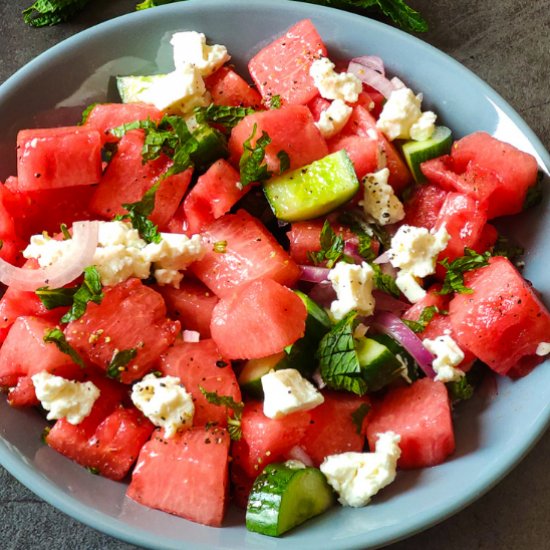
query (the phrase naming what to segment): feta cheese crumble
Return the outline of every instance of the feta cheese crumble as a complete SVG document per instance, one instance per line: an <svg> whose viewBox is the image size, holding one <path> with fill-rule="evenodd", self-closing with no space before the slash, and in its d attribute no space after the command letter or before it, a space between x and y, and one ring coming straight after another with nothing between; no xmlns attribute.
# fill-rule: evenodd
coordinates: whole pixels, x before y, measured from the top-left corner
<svg viewBox="0 0 550 550"><path fill-rule="evenodd" d="M263 413L269 418L276 419L298 411L305 411L314 408L324 402L324 397L309 381L302 377L299 371L295 369L281 369L279 370L273 370L261 377L261 381L264 395Z"/></svg>
<svg viewBox="0 0 550 550"><path fill-rule="evenodd" d="M427 294L423 287L418 282L416 278L408 272L404 271L399 271L395 280L396 285L410 303L414 304L423 299Z"/></svg>
<svg viewBox="0 0 550 550"><path fill-rule="evenodd" d="M173 48L173 58L176 69L184 68L187 63L197 68L203 77L210 75L231 59L225 46L216 44L207 46L205 34L192 31L173 33L170 43Z"/></svg>
<svg viewBox="0 0 550 550"><path fill-rule="evenodd" d="M84 383L73 381L43 371L31 376L37 397L44 409L48 411L47 419L52 420L65 418L71 424L76 425L82 422L90 413L95 402L100 394L100 390L90 381Z"/></svg>
<svg viewBox="0 0 550 550"><path fill-rule="evenodd" d="M326 457L320 467L328 482L339 495L338 501L344 506L359 507L367 505L371 499L375 495L383 488L393 482L396 476L396 470L397 462L401 454L399 443L402 437L392 432L386 432L378 434L375 452L364 453L352 452L347 452Z"/></svg>
<svg viewBox="0 0 550 550"><path fill-rule="evenodd" d="M113 286L131 277L147 279L153 267L153 274L160 285L171 285L178 288L183 276L182 272L193 262L202 258L206 250L200 235L194 235L190 238L182 234L161 233L161 242L147 244L129 223L123 221L99 222L98 243L92 263L97 268L103 286ZM70 240L58 240L42 235L33 235L30 240L30 244L23 252L23 257L37 259L41 267L46 267L54 263L70 249Z"/></svg>
<svg viewBox="0 0 550 550"><path fill-rule="evenodd" d="M436 116L432 111L421 112L422 94L415 95L413 91L405 86L392 91L382 110L376 125L390 140L401 139L413 139L419 141L423 141L431 137L435 129L435 124Z"/></svg>
<svg viewBox="0 0 550 550"><path fill-rule="evenodd" d="M423 346L435 356L432 366L436 374L435 380L446 383L458 380L464 376L464 372L456 368L464 359L464 354L456 342L449 335L445 334L432 339L424 339L422 342Z"/></svg>
<svg viewBox="0 0 550 550"><path fill-rule="evenodd" d="M353 109L342 100L336 99L331 103L327 109L321 112L319 120L315 124L320 131L323 137L327 139L339 133L344 127L348 121L352 113Z"/></svg>
<svg viewBox="0 0 550 550"><path fill-rule="evenodd" d="M192 395L188 393L178 377L168 376L157 378L154 374L149 374L133 386L131 396L134 405L156 426L164 428L166 439L174 436L179 429L191 427L195 410Z"/></svg>
<svg viewBox="0 0 550 550"><path fill-rule="evenodd" d="M536 355L543 357L549 354L550 354L550 343L546 342L540 342L537 347L536 350Z"/></svg>
<svg viewBox="0 0 550 550"><path fill-rule="evenodd" d="M357 310L360 315L368 316L373 314L375 306L375 300L372 293L374 289L374 271L371 266L364 262L360 265L338 262L334 268L330 270L328 277L337 295L337 299L331 303L330 310L335 320L340 320L353 310Z"/></svg>
<svg viewBox="0 0 550 550"><path fill-rule="evenodd" d="M393 189L388 183L390 172L388 168L383 169L373 173L367 174L363 180L364 194L362 205L367 218L371 219L379 225L388 225L401 221L405 216L404 206L395 194Z"/></svg>
<svg viewBox="0 0 550 550"><path fill-rule="evenodd" d="M313 62L310 68L310 75L321 96L326 99L333 100L340 100L349 103L355 103L358 99L359 94L362 90L362 81L352 73L336 73L334 63L325 57L321 57Z"/></svg>

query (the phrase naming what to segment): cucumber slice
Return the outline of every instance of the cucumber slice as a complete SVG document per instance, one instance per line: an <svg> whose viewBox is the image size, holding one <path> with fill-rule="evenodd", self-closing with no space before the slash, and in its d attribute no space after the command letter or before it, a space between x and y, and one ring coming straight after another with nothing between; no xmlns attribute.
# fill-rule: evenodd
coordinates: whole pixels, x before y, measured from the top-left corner
<svg viewBox="0 0 550 550"><path fill-rule="evenodd" d="M399 377L402 370L402 364L390 350L384 345L371 338L367 338L363 337L356 341L356 351L361 369L362 377L366 382L369 391L378 391Z"/></svg>
<svg viewBox="0 0 550 550"><path fill-rule="evenodd" d="M161 74L156 75L140 76L116 76L116 83L119 94L123 103L139 102L142 95L146 90L148 90L153 83L164 78L167 75Z"/></svg>
<svg viewBox="0 0 550 550"><path fill-rule="evenodd" d="M329 317L325 310L309 297L301 291L295 290L295 294L303 301L306 307L308 315L306 321L306 334L320 341L323 336L329 331L332 325Z"/></svg>
<svg viewBox="0 0 550 550"><path fill-rule="evenodd" d="M332 154L303 167L270 179L264 185L264 192L271 207L276 217L281 220L290 222L315 218L331 211L351 199L360 187L353 165L346 152L342 150Z"/></svg>
<svg viewBox="0 0 550 550"><path fill-rule="evenodd" d="M409 379L413 382L420 378L420 370L414 358L408 353L406 349L402 346L392 337L386 334L372 334L368 337L386 346L396 357L399 356L403 361L407 367L407 374Z"/></svg>
<svg viewBox="0 0 550 550"><path fill-rule="evenodd" d="M424 141L418 141L412 140L404 142L401 146L402 152L416 182L421 183L427 181L421 170L419 165L423 162L437 157L449 153L452 145L452 137L451 130L444 126L437 126L431 138Z"/></svg>
<svg viewBox="0 0 550 550"><path fill-rule="evenodd" d="M288 363L286 353L281 352L264 358L248 360L245 364L238 378L238 382L240 387L243 392L252 397L263 399L263 390L261 382L261 378L271 370L276 370L291 367Z"/></svg>
<svg viewBox="0 0 550 550"><path fill-rule="evenodd" d="M201 124L192 132L192 136L197 140L197 148L190 154L197 170L202 172L208 168L212 163L221 158L226 158L228 154L227 140L222 133L206 124Z"/></svg>
<svg viewBox="0 0 550 550"><path fill-rule="evenodd" d="M315 468L298 468L285 464L269 464L255 481L250 494L246 514L246 526L248 530L270 536L278 536L310 519L326 511L334 502L334 493L321 471Z"/></svg>

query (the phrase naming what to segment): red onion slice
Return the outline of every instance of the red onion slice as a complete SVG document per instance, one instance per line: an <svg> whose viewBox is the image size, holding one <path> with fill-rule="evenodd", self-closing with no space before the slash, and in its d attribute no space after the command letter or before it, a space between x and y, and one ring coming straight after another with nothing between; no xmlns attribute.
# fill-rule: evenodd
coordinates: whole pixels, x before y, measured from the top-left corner
<svg viewBox="0 0 550 550"><path fill-rule="evenodd" d="M319 283L327 281L328 275L331 269L323 267L304 265L300 265L302 272L299 279L306 282Z"/></svg>
<svg viewBox="0 0 550 550"><path fill-rule="evenodd" d="M98 221L86 222L74 222L72 229L72 239L68 250L61 258L52 265L45 268L27 269L16 267L1 259L0 260L0 282L10 287L26 291L33 291L41 287L60 288L73 281L82 274L84 268L92 264L98 240Z"/></svg>
<svg viewBox="0 0 550 550"><path fill-rule="evenodd" d="M326 308L330 308L332 302L337 299L336 293L332 285L329 281L325 281L315 285L308 294L310 298L322 307Z"/></svg>
<svg viewBox="0 0 550 550"><path fill-rule="evenodd" d="M362 56L351 59L351 63L355 63L374 70L385 76L385 71L383 59L379 57L372 55Z"/></svg>
<svg viewBox="0 0 550 550"><path fill-rule="evenodd" d="M196 331L190 330L183 330L182 334L183 340L184 342L189 343L196 343L200 342L200 333Z"/></svg>
<svg viewBox="0 0 550 550"><path fill-rule="evenodd" d="M375 299L376 309L378 311L385 311L398 314L403 312L410 308L410 304L404 302L393 297L385 292L377 290L372 292Z"/></svg>
<svg viewBox="0 0 550 550"><path fill-rule="evenodd" d="M361 264L365 259L359 254L359 249L358 244L356 239L352 240L345 240L344 247L343 251L345 255L353 260L357 264Z"/></svg>
<svg viewBox="0 0 550 550"><path fill-rule="evenodd" d="M434 357L422 344L420 338L395 315L389 312L380 312L375 317L371 327L392 337L412 356L426 375L431 378L435 378L436 374L432 368L432 364Z"/></svg>
<svg viewBox="0 0 550 550"><path fill-rule="evenodd" d="M348 71L356 76L364 83L378 91L387 99L395 88L393 84L383 75L379 72L373 69L351 61L348 67Z"/></svg>
<svg viewBox="0 0 550 550"><path fill-rule="evenodd" d="M375 259L374 258L373 263L380 264L384 264L389 262L390 260L390 258L389 251L385 251L384 253L380 255Z"/></svg>
<svg viewBox="0 0 550 550"><path fill-rule="evenodd" d="M296 460L302 462L305 466L310 467L314 467L313 461L303 448L297 445L290 450L287 455L288 459Z"/></svg>

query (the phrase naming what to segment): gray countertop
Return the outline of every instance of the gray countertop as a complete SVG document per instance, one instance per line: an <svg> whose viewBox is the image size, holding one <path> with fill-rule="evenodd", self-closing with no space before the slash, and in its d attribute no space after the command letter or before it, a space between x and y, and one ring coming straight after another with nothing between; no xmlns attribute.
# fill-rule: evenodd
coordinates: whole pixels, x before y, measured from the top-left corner
<svg viewBox="0 0 550 550"><path fill-rule="evenodd" d="M429 19L431 30L421 38L447 53L468 67L495 89L520 113L546 146L550 149L550 0L410 0L410 4L417 8ZM393 550L440 549L443 545L447 550L470 549L545 549L550 547L550 479L546 461L550 454L550 434L547 433L522 463L502 482L470 507L439 525L391 547ZM5 550L26 549L47 550L56 549L129 549L134 547L117 541L71 519L42 501L21 485L0 466L0 548ZM32 0L5 0L0 3L0 83L41 52L76 32L109 18L131 11L138 0L93 0L87 9L71 23L44 29L30 29L22 23L20 13Z"/></svg>

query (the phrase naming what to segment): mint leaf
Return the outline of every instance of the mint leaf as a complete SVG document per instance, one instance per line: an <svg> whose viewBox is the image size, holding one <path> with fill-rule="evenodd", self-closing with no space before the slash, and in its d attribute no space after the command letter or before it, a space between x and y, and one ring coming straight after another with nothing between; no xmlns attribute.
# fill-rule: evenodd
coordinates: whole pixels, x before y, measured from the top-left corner
<svg viewBox="0 0 550 550"><path fill-rule="evenodd" d="M228 414L227 418L228 428L228 432L232 440L239 440L242 436L241 421L244 408L244 402L237 402L230 396L220 395L216 392L209 392L204 387L199 386L200 391L205 397L209 403L219 406L223 406L233 411L233 417Z"/></svg>
<svg viewBox="0 0 550 550"><path fill-rule="evenodd" d="M119 351L117 350L108 366L106 371L106 375L110 378L116 379L120 379L120 376L123 371L126 370L126 366L136 357L137 353L137 348L131 348L125 350Z"/></svg>
<svg viewBox="0 0 550 550"><path fill-rule="evenodd" d="M265 156L265 149L271 143L271 139L267 133L263 131L261 137L257 139L256 143L253 147L251 143L255 136L257 131L257 124L255 123L251 134L243 144L243 152L239 162L240 178L240 182L243 188L253 182L261 182L267 180L272 176L272 172L268 170L267 164L264 162Z"/></svg>
<svg viewBox="0 0 550 550"><path fill-rule="evenodd" d="M447 271L442 289L438 293L442 295L448 294L455 292L466 294L470 294L474 291L464 285L464 273L483 267L488 265L488 261L491 256L490 252L479 254L475 251L467 247L465 247L463 256L454 260L450 263L447 258L439 262Z"/></svg>
<svg viewBox="0 0 550 550"><path fill-rule="evenodd" d="M145 0L136 5L136 11L152 8L158 6L167 4L172 3L176 1L182 1L180 0Z"/></svg>
<svg viewBox="0 0 550 550"><path fill-rule="evenodd" d="M88 4L89 0L37 0L22 12L24 22L30 26L37 27L51 26L68 20L69 19Z"/></svg>
<svg viewBox="0 0 550 550"><path fill-rule="evenodd" d="M68 230L67 225L63 223L60 224L60 229L63 235L63 240L69 240L73 237L72 236Z"/></svg>
<svg viewBox="0 0 550 550"><path fill-rule="evenodd" d="M536 183L532 186L527 189L527 191L522 208L524 210L526 210L537 205L542 201L543 195L543 186L544 172L539 170L538 173Z"/></svg>
<svg viewBox="0 0 550 550"><path fill-rule="evenodd" d="M75 293L76 293L77 289L76 287L72 288L63 288L51 289L47 286L36 289L35 293L41 301L44 306L49 310L60 307L72 306Z"/></svg>
<svg viewBox="0 0 550 550"><path fill-rule="evenodd" d="M427 21L416 11L411 8L402 0L377 0L376 3L382 12L393 20L398 26L407 31L418 32L426 32L428 29Z"/></svg>
<svg viewBox="0 0 550 550"><path fill-rule="evenodd" d="M321 340L317 353L321 377L329 387L339 390L344 390L363 395L367 392L367 385L363 378L354 342L353 333L356 323L357 312L351 312L334 326Z"/></svg>
<svg viewBox="0 0 550 550"><path fill-rule="evenodd" d="M84 268L84 280L80 287L76 289L73 298L71 309L61 318L61 322L66 323L80 318L85 313L88 302L93 302L97 304L101 303L104 296L102 288L100 275L95 266Z"/></svg>
<svg viewBox="0 0 550 550"><path fill-rule="evenodd" d="M502 235L499 235L495 244L492 251L492 256L502 256L507 258L513 262L523 255L525 251L524 248L511 242L508 238Z"/></svg>
<svg viewBox="0 0 550 550"><path fill-rule="evenodd" d="M89 117L89 116L93 110L99 103L95 102L86 107L82 113L81 118L79 125L84 125L87 121Z"/></svg>
<svg viewBox="0 0 550 550"><path fill-rule="evenodd" d="M356 433L361 435L362 431L363 423L364 419L370 410L370 406L365 403L363 403L351 414L352 420L356 428Z"/></svg>
<svg viewBox="0 0 550 550"><path fill-rule="evenodd" d="M290 167L290 159L288 154L284 150L280 150L277 154L277 158L278 158L280 163L279 168L279 174L281 174L288 170Z"/></svg>
<svg viewBox="0 0 550 550"><path fill-rule="evenodd" d="M270 109L278 109L280 108L282 104L280 95L272 95L269 101L269 105Z"/></svg>
<svg viewBox="0 0 550 550"><path fill-rule="evenodd" d="M431 305L433 306L428 306L423 309L417 321L404 319L401 319L403 323L407 325L412 331L416 333L420 333L424 331L429 323L434 317L436 313L443 314L447 314L447 312L442 311L441 312L437 306Z"/></svg>
<svg viewBox="0 0 550 550"><path fill-rule="evenodd" d="M344 247L345 243L343 237L336 234L327 219L325 220L320 235L320 240L321 250L316 252L308 252L308 258L316 265L325 262L327 268L332 269L339 260L348 260L344 255Z"/></svg>
<svg viewBox="0 0 550 550"><path fill-rule="evenodd" d="M70 346L66 340L64 333L57 327L52 329L46 330L42 340L47 343L51 343L55 344L58 349L63 353L67 354L72 360L76 364L83 368L85 367L84 362L80 356L72 346Z"/></svg>
<svg viewBox="0 0 550 550"><path fill-rule="evenodd" d="M396 284L395 279L391 275L383 273L379 264L373 263L370 264L374 272L374 283L375 287L379 290L387 293L391 295L396 298L400 298L400 293L399 289Z"/></svg>
<svg viewBox="0 0 550 550"><path fill-rule="evenodd" d="M256 112L253 108L249 107L229 106L211 104L207 107L199 107L195 108L194 112L197 122L202 123L215 123L223 126L226 130L230 130L245 117Z"/></svg>

